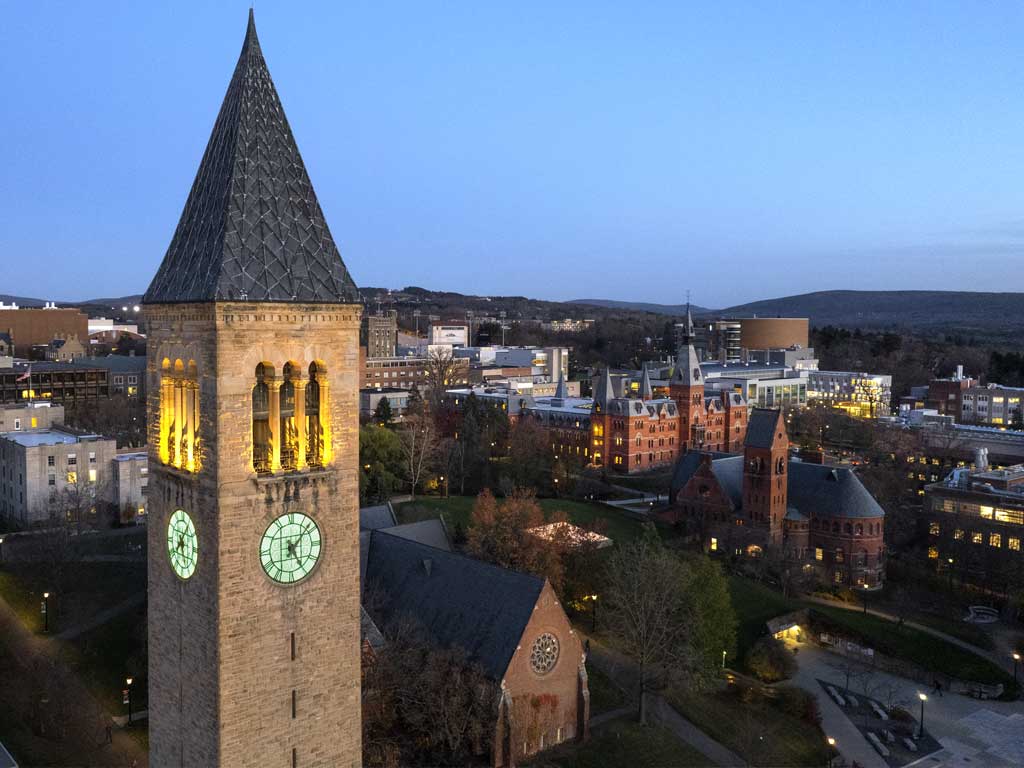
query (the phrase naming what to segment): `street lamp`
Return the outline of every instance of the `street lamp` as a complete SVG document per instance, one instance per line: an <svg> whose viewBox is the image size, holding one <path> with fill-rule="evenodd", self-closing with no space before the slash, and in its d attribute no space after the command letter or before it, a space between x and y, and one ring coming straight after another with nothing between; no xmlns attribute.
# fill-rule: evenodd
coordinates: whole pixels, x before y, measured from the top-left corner
<svg viewBox="0 0 1024 768"><path fill-rule="evenodd" d="M829 768L832 768L833 763L833 759L835 752L835 746L836 742L835 738L830 736L826 739L828 746L828 762Z"/></svg>
<svg viewBox="0 0 1024 768"><path fill-rule="evenodd" d="M126 693L125 697L128 710L128 721L129 726L132 722L132 710L131 689L133 681L133 677L126 677Z"/></svg>
<svg viewBox="0 0 1024 768"><path fill-rule="evenodd" d="M1 535L0 538L0 563L4 562L3 561L3 547L4 539Z"/></svg>
<svg viewBox="0 0 1024 768"><path fill-rule="evenodd" d="M598 595L593 594L588 597L591 601L593 606L592 611L592 632L596 632L597 616L597 607Z"/></svg>
<svg viewBox="0 0 1024 768"><path fill-rule="evenodd" d="M921 702L920 715L918 738L922 738L924 733L924 706L928 696L922 692L918 692L918 696Z"/></svg>
<svg viewBox="0 0 1024 768"><path fill-rule="evenodd" d="M722 668L725 669L726 665L727 651L723 649L722 654Z"/></svg>
<svg viewBox="0 0 1024 768"><path fill-rule="evenodd" d="M1018 670L1019 664L1022 658L1019 652L1014 651L1012 654L1012 658L1014 662L1014 679L1015 685L1018 684ZM0 542L2 542L1 538Z"/></svg>
<svg viewBox="0 0 1024 768"><path fill-rule="evenodd" d="M43 599L42 612L44 620L44 633L48 633L49 627L49 622L48 617L49 613L48 608L48 601L50 594L49 592L43 592Z"/></svg>

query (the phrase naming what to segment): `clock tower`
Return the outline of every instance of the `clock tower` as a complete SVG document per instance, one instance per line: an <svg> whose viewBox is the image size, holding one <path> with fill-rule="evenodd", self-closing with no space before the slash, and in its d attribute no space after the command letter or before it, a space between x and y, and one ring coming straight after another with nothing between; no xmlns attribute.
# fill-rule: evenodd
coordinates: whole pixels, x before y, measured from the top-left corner
<svg viewBox="0 0 1024 768"><path fill-rule="evenodd" d="M251 12L242 50L172 241L143 300L148 332L149 546L149 693L150 753L152 766L250 766L257 767L356 766L361 764L358 509L358 364L359 296L329 231L262 54Z"/></svg>

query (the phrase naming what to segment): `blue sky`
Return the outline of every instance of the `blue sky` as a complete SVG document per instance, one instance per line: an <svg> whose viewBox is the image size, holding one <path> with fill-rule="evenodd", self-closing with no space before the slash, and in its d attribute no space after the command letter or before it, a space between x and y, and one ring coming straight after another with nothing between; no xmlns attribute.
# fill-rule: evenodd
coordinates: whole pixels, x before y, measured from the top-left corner
<svg viewBox="0 0 1024 768"><path fill-rule="evenodd" d="M679 302L690 289L695 303L712 306L831 288L1024 290L1024 5L1017 3L691 3L534 2L500 3L264 2L256 3L257 25L265 55L337 243L359 285L405 286L558 299L590 297ZM0 292L67 300L144 291L170 240L241 46L248 4L244 2L5 3L0 28L0 128L4 170L0 177Z"/></svg>

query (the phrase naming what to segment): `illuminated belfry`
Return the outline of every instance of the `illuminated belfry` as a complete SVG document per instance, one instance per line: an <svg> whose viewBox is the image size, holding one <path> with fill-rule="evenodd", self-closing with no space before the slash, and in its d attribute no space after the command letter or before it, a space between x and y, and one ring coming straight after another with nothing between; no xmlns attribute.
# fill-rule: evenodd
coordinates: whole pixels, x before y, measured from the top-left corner
<svg viewBox="0 0 1024 768"><path fill-rule="evenodd" d="M148 537L148 692L150 763L154 768L202 766L311 768L361 765L361 683L358 511L358 400L360 297L333 240L266 65L251 14L242 50L173 239L143 299L147 328L150 467Z"/></svg>

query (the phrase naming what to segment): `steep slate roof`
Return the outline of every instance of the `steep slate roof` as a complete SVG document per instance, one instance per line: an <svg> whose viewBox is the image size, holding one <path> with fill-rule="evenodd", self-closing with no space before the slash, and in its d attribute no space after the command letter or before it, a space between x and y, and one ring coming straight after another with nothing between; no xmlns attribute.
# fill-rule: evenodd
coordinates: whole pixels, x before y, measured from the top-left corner
<svg viewBox="0 0 1024 768"><path fill-rule="evenodd" d="M382 532L422 544L447 551L453 551L444 522L439 518L433 518L420 521L397 525L392 527L377 529Z"/></svg>
<svg viewBox="0 0 1024 768"><path fill-rule="evenodd" d="M692 385L703 385L704 379L699 358L693 344L685 344L679 348L671 381L672 384Z"/></svg>
<svg viewBox="0 0 1024 768"><path fill-rule="evenodd" d="M248 26L239 59L174 236L159 269L142 300L145 304L225 301L358 303L360 297L332 238L263 57L250 8Z"/></svg>
<svg viewBox="0 0 1024 768"><path fill-rule="evenodd" d="M385 629L392 622L408 615L419 621L440 647L462 647L472 661L479 662L488 676L496 681L502 678L530 619L545 583L541 578L513 571L378 531L362 535L369 538L363 585L379 589L379 599L367 607L378 626Z"/></svg>
<svg viewBox="0 0 1024 768"><path fill-rule="evenodd" d="M756 408L751 412L748 422L744 446L764 449L771 448L774 442L781 411L769 409Z"/></svg>
<svg viewBox="0 0 1024 768"><path fill-rule="evenodd" d="M805 516L854 518L883 517L885 513L859 479L850 469L790 460L788 464L787 483L788 502L787 517L797 519L793 513ZM719 483L732 501L737 512L742 509L743 455L712 458L712 470ZM701 454L690 452L683 455L676 466L671 486L673 499L700 466Z"/></svg>
<svg viewBox="0 0 1024 768"><path fill-rule="evenodd" d="M644 364L640 386L640 396L643 400L648 401L653 399L653 389L651 383L649 372L646 366Z"/></svg>
<svg viewBox="0 0 1024 768"><path fill-rule="evenodd" d="M392 527L398 524L392 507L390 503L359 508L359 524L360 530L373 530Z"/></svg>
<svg viewBox="0 0 1024 768"><path fill-rule="evenodd" d="M602 408L607 408L609 401L615 398L614 387L611 378L610 369L606 368L602 377L600 377L595 388L593 400L595 406Z"/></svg>

